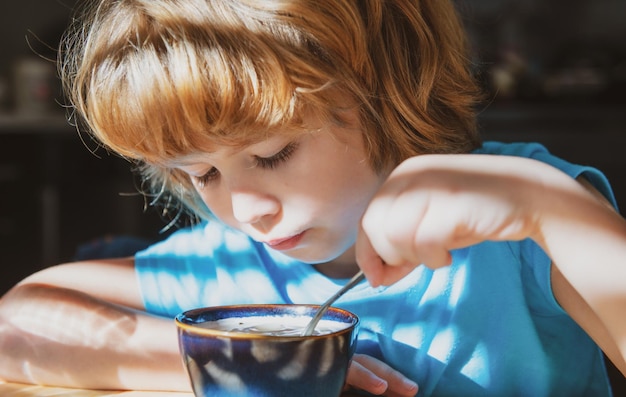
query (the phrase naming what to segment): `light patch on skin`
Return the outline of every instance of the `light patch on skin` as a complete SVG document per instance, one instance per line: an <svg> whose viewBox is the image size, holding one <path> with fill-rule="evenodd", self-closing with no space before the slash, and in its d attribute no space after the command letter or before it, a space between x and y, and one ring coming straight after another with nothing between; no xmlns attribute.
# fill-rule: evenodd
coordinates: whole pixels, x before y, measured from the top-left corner
<svg viewBox="0 0 626 397"><path fill-rule="evenodd" d="M30 361L25 361L22 365L22 373L29 379L32 384L36 384L37 382L32 370Z"/></svg>
<svg viewBox="0 0 626 397"><path fill-rule="evenodd" d="M6 305L3 309L3 316L11 319L11 326L21 330L31 336L71 346L81 346L96 349L114 347L120 350L125 349L127 340L135 331L137 324L136 315L127 311L121 312L108 307L104 307L88 312L76 308L82 309L88 300L95 303L95 299L81 292L66 289L54 288L44 285L34 284L16 288L11 294L19 295L27 291L30 295L28 299L23 301L16 299L21 305Z"/></svg>

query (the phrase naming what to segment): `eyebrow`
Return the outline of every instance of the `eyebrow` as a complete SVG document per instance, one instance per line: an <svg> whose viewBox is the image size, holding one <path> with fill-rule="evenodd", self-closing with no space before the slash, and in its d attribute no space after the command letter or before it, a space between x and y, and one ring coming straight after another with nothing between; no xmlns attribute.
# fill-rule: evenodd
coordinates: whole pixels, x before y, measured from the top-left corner
<svg viewBox="0 0 626 397"><path fill-rule="evenodd" d="M210 162L211 155L219 150L205 150L189 154L170 159L164 162L167 167L171 168L175 168L196 165L194 164ZM266 143L273 138L261 140L256 142L252 142L248 144L239 146L227 147L221 146L227 150L227 155L234 154L247 148L265 143ZM294 141L292 139L288 142Z"/></svg>
<svg viewBox="0 0 626 397"><path fill-rule="evenodd" d="M194 165L194 164L206 162L210 159L211 152L199 152L201 153L196 153L178 157L171 159L167 160L164 164L168 167L175 168Z"/></svg>
<svg viewBox="0 0 626 397"><path fill-rule="evenodd" d="M169 167L178 167L189 166L194 165L198 163L205 163L211 161L211 155L215 153L220 150L205 150L180 156L168 160L164 163ZM233 147L231 148L226 148L227 152L226 155L230 155L238 152L244 149L240 147Z"/></svg>

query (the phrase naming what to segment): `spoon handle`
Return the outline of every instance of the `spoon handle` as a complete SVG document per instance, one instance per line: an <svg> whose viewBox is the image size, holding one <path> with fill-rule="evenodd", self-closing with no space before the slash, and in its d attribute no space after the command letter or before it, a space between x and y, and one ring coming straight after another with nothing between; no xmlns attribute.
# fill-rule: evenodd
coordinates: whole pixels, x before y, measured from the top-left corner
<svg viewBox="0 0 626 397"><path fill-rule="evenodd" d="M356 274L339 290L332 296L322 304L315 315L312 319L308 324L305 330L303 331L302 336L310 336L313 332L318 323L330 306L338 299L342 296L350 289L362 281L365 277L364 273L361 270Z"/></svg>

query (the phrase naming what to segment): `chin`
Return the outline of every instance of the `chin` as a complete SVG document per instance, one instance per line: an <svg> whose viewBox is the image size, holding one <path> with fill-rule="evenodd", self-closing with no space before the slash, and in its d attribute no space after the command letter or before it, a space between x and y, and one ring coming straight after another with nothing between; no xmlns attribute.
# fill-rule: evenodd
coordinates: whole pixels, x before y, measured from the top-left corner
<svg viewBox="0 0 626 397"><path fill-rule="evenodd" d="M332 261L336 259L346 252L347 249L342 247L331 247L326 250L318 249L305 249L300 250L296 249L289 252L284 252L285 255L300 261L308 264L315 265L327 263Z"/></svg>

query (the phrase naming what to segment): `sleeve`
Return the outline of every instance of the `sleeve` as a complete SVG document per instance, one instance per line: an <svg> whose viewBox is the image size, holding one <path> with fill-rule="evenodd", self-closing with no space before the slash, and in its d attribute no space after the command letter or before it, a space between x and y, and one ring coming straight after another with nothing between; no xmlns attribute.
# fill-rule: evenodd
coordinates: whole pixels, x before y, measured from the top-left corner
<svg viewBox="0 0 626 397"><path fill-rule="evenodd" d="M573 178L577 178L583 176L601 193L605 196L613 206L617 208L617 204L608 180L603 173L594 167L574 164L553 155L542 145L538 143L515 143L485 142L482 147L475 152L477 153L516 156L530 158L549 164L571 176Z"/></svg>
<svg viewBox="0 0 626 397"><path fill-rule="evenodd" d="M526 292L530 307L545 314L561 314L565 313L554 297L551 286L551 258L533 241L529 239L519 242L522 265L522 275L525 279ZM617 204L612 190L608 180L603 173L593 167L574 164L553 155L542 145L537 143L511 143L487 142L476 153L517 156L531 158L551 165L567 174L573 178L584 177L617 209Z"/></svg>

